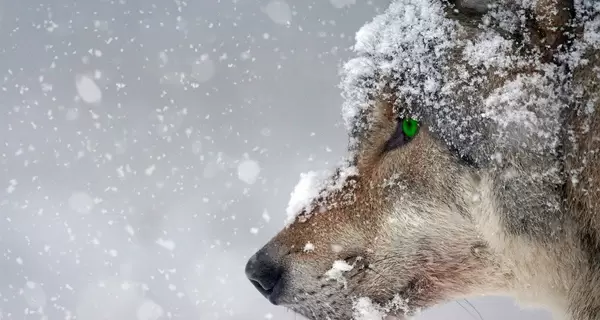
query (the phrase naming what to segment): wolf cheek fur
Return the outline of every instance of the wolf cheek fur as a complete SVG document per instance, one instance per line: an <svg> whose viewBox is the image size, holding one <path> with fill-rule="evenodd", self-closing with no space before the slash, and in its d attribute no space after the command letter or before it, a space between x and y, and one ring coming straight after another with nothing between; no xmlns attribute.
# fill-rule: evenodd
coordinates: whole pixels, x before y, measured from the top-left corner
<svg viewBox="0 0 600 320"><path fill-rule="evenodd" d="M596 111L600 104L600 64L599 7L592 1L579 0L574 4L556 0L523 1L499 0L491 10L465 16L435 0L399 0L357 34L356 58L347 63L343 82L345 119L350 133L349 162L334 175L317 185L323 190L307 204L294 220L249 260L245 271L256 288L272 302L289 308L311 319L358 319L368 306L380 315L389 314L402 317L442 302L478 294L508 294L522 302L547 306L560 318L583 320L600 319L600 187L600 117ZM386 149L386 144L397 132L399 118L416 118L420 124L419 132L406 143ZM563 12L572 14L577 24L565 48L558 39L567 39L555 31L572 29L564 20ZM536 3L550 4L547 14ZM531 25L541 31L532 36ZM475 15L479 22L468 21ZM530 17L519 18L525 11Z"/></svg>

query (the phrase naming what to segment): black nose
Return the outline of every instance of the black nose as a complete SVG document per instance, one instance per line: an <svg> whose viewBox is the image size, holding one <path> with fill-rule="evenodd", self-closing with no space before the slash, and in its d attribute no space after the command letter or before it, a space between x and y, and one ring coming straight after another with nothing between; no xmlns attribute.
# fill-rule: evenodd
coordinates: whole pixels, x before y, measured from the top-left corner
<svg viewBox="0 0 600 320"><path fill-rule="evenodd" d="M263 248L250 258L246 265L245 270L246 275L251 282L261 294L274 304L277 304L277 298L281 292L281 280L283 272L283 268L277 263L275 258L271 255Z"/></svg>

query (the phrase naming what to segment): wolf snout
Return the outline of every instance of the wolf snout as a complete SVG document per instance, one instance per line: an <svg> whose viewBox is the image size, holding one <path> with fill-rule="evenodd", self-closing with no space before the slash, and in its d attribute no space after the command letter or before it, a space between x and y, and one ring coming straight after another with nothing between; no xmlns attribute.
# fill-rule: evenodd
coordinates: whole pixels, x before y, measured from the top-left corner
<svg viewBox="0 0 600 320"><path fill-rule="evenodd" d="M246 276L258 291L273 304L277 304L277 299L280 295L282 290L282 282L283 268L277 261L277 259L264 248L263 248L252 256L248 261L245 268Z"/></svg>

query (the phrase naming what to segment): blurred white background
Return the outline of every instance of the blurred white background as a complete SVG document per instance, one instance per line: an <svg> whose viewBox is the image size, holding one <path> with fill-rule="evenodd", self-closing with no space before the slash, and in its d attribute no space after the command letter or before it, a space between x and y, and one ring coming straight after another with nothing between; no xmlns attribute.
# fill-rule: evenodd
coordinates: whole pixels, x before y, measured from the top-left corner
<svg viewBox="0 0 600 320"><path fill-rule="evenodd" d="M356 30L388 5L388 1L324 0L319 1L245 0L47 0L13 1L0 1L0 69L3 75L0 85L0 185L0 251L0 319L156 320L161 319L300 319L290 312L270 305L246 280L243 270L247 258L283 226L286 204L301 171L330 168L346 150L346 135L340 117L339 64L348 58ZM485 319L550 319L548 312L522 311L509 299L488 298L470 300ZM480 319L464 302L452 304L426 312L421 319Z"/></svg>

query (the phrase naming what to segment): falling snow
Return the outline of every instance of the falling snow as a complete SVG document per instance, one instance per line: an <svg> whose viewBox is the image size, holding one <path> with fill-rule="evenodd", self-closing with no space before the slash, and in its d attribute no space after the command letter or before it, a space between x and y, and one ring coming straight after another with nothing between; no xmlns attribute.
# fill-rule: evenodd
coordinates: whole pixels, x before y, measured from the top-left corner
<svg viewBox="0 0 600 320"><path fill-rule="evenodd" d="M100 89L96 83L93 79L86 75L81 75L76 77L76 83L77 91L82 100L89 104L95 103L99 103L102 98L102 93Z"/></svg>
<svg viewBox="0 0 600 320"><path fill-rule="evenodd" d="M90 213L94 206L94 201L92 197L88 194L84 192L75 192L69 197L68 202L71 209L79 213L85 214Z"/></svg>
<svg viewBox="0 0 600 320"><path fill-rule="evenodd" d="M160 238L156 242L158 245L170 251L173 251L175 248L175 242L172 240L168 240Z"/></svg>
<svg viewBox="0 0 600 320"><path fill-rule="evenodd" d="M342 8L356 4L356 0L330 0L331 4L336 8Z"/></svg>
<svg viewBox="0 0 600 320"><path fill-rule="evenodd" d="M262 9L268 16L272 21L278 24L285 25L290 23L292 18L291 9L288 3L284 1L278 0L272 0Z"/></svg>
<svg viewBox="0 0 600 320"><path fill-rule="evenodd" d="M147 167L144 171L147 176L151 176L154 172L156 170L156 166L154 165L150 165L152 166Z"/></svg>
<svg viewBox="0 0 600 320"><path fill-rule="evenodd" d="M157 320L163 317L164 313L163 309L158 304L151 300L145 300L139 307L136 313L137 317L137 320Z"/></svg>
<svg viewBox="0 0 600 320"><path fill-rule="evenodd" d="M22 293L26 300L28 305L32 308L36 309L45 307L47 303L47 299L46 294L40 285L36 283L31 281L27 281L23 289Z"/></svg>
<svg viewBox="0 0 600 320"><path fill-rule="evenodd" d="M261 169L259 165L256 161L247 159L249 160L244 160L238 165L237 170L237 174L239 179L247 184L254 184L258 178L260 173Z"/></svg>
<svg viewBox="0 0 600 320"><path fill-rule="evenodd" d="M452 37L436 43L437 32L456 28L442 18L440 8L423 0L410 0L414 10L401 11L387 1L332 0L315 2L281 0L249 1L144 1L142 5L127 1L72 2L61 0L52 3L34 0L2 6L3 37L1 90L4 110L0 119L0 174L4 191L0 193L0 245L5 262L0 279L0 319L162 320L167 319L301 319L298 315L270 304L246 278L242 269L248 257L285 223L323 211L318 200L349 186L359 171L348 162L335 164L346 150L346 132L364 124L357 120L368 105L370 95L362 79L379 72L410 64L416 80L430 71L431 78L399 89L427 103L437 103L432 94L444 90L442 75L433 72L431 45L441 45L440 55L452 49ZM523 88L538 84L543 90L546 79L533 82L516 77L481 102L481 117L508 128L517 123L529 127L554 125L528 110ZM457 55L469 61L471 68L497 68L519 62L506 55L512 45L497 34L490 33L465 44ZM357 300L352 311L357 320L382 319L386 309L363 297ZM304 238L299 254L308 257L329 249L340 255L348 247ZM355 266L336 260L326 275L330 281L341 281ZM587 24L583 45L600 45L599 18ZM393 60L379 59L395 48L403 48L424 34L431 38ZM536 99L553 101L554 96L538 95ZM427 16L431 24L415 23ZM500 153L494 160L507 158Z"/></svg>
<svg viewBox="0 0 600 320"><path fill-rule="evenodd" d="M9 182L9 186L6 188L6 192L9 193L9 194L14 192L18 183L15 179L11 179Z"/></svg>
<svg viewBox="0 0 600 320"><path fill-rule="evenodd" d="M214 76L215 72L215 65L214 63L207 54L203 54L192 66L192 70L191 74L194 79L201 82L205 82L209 80Z"/></svg>

